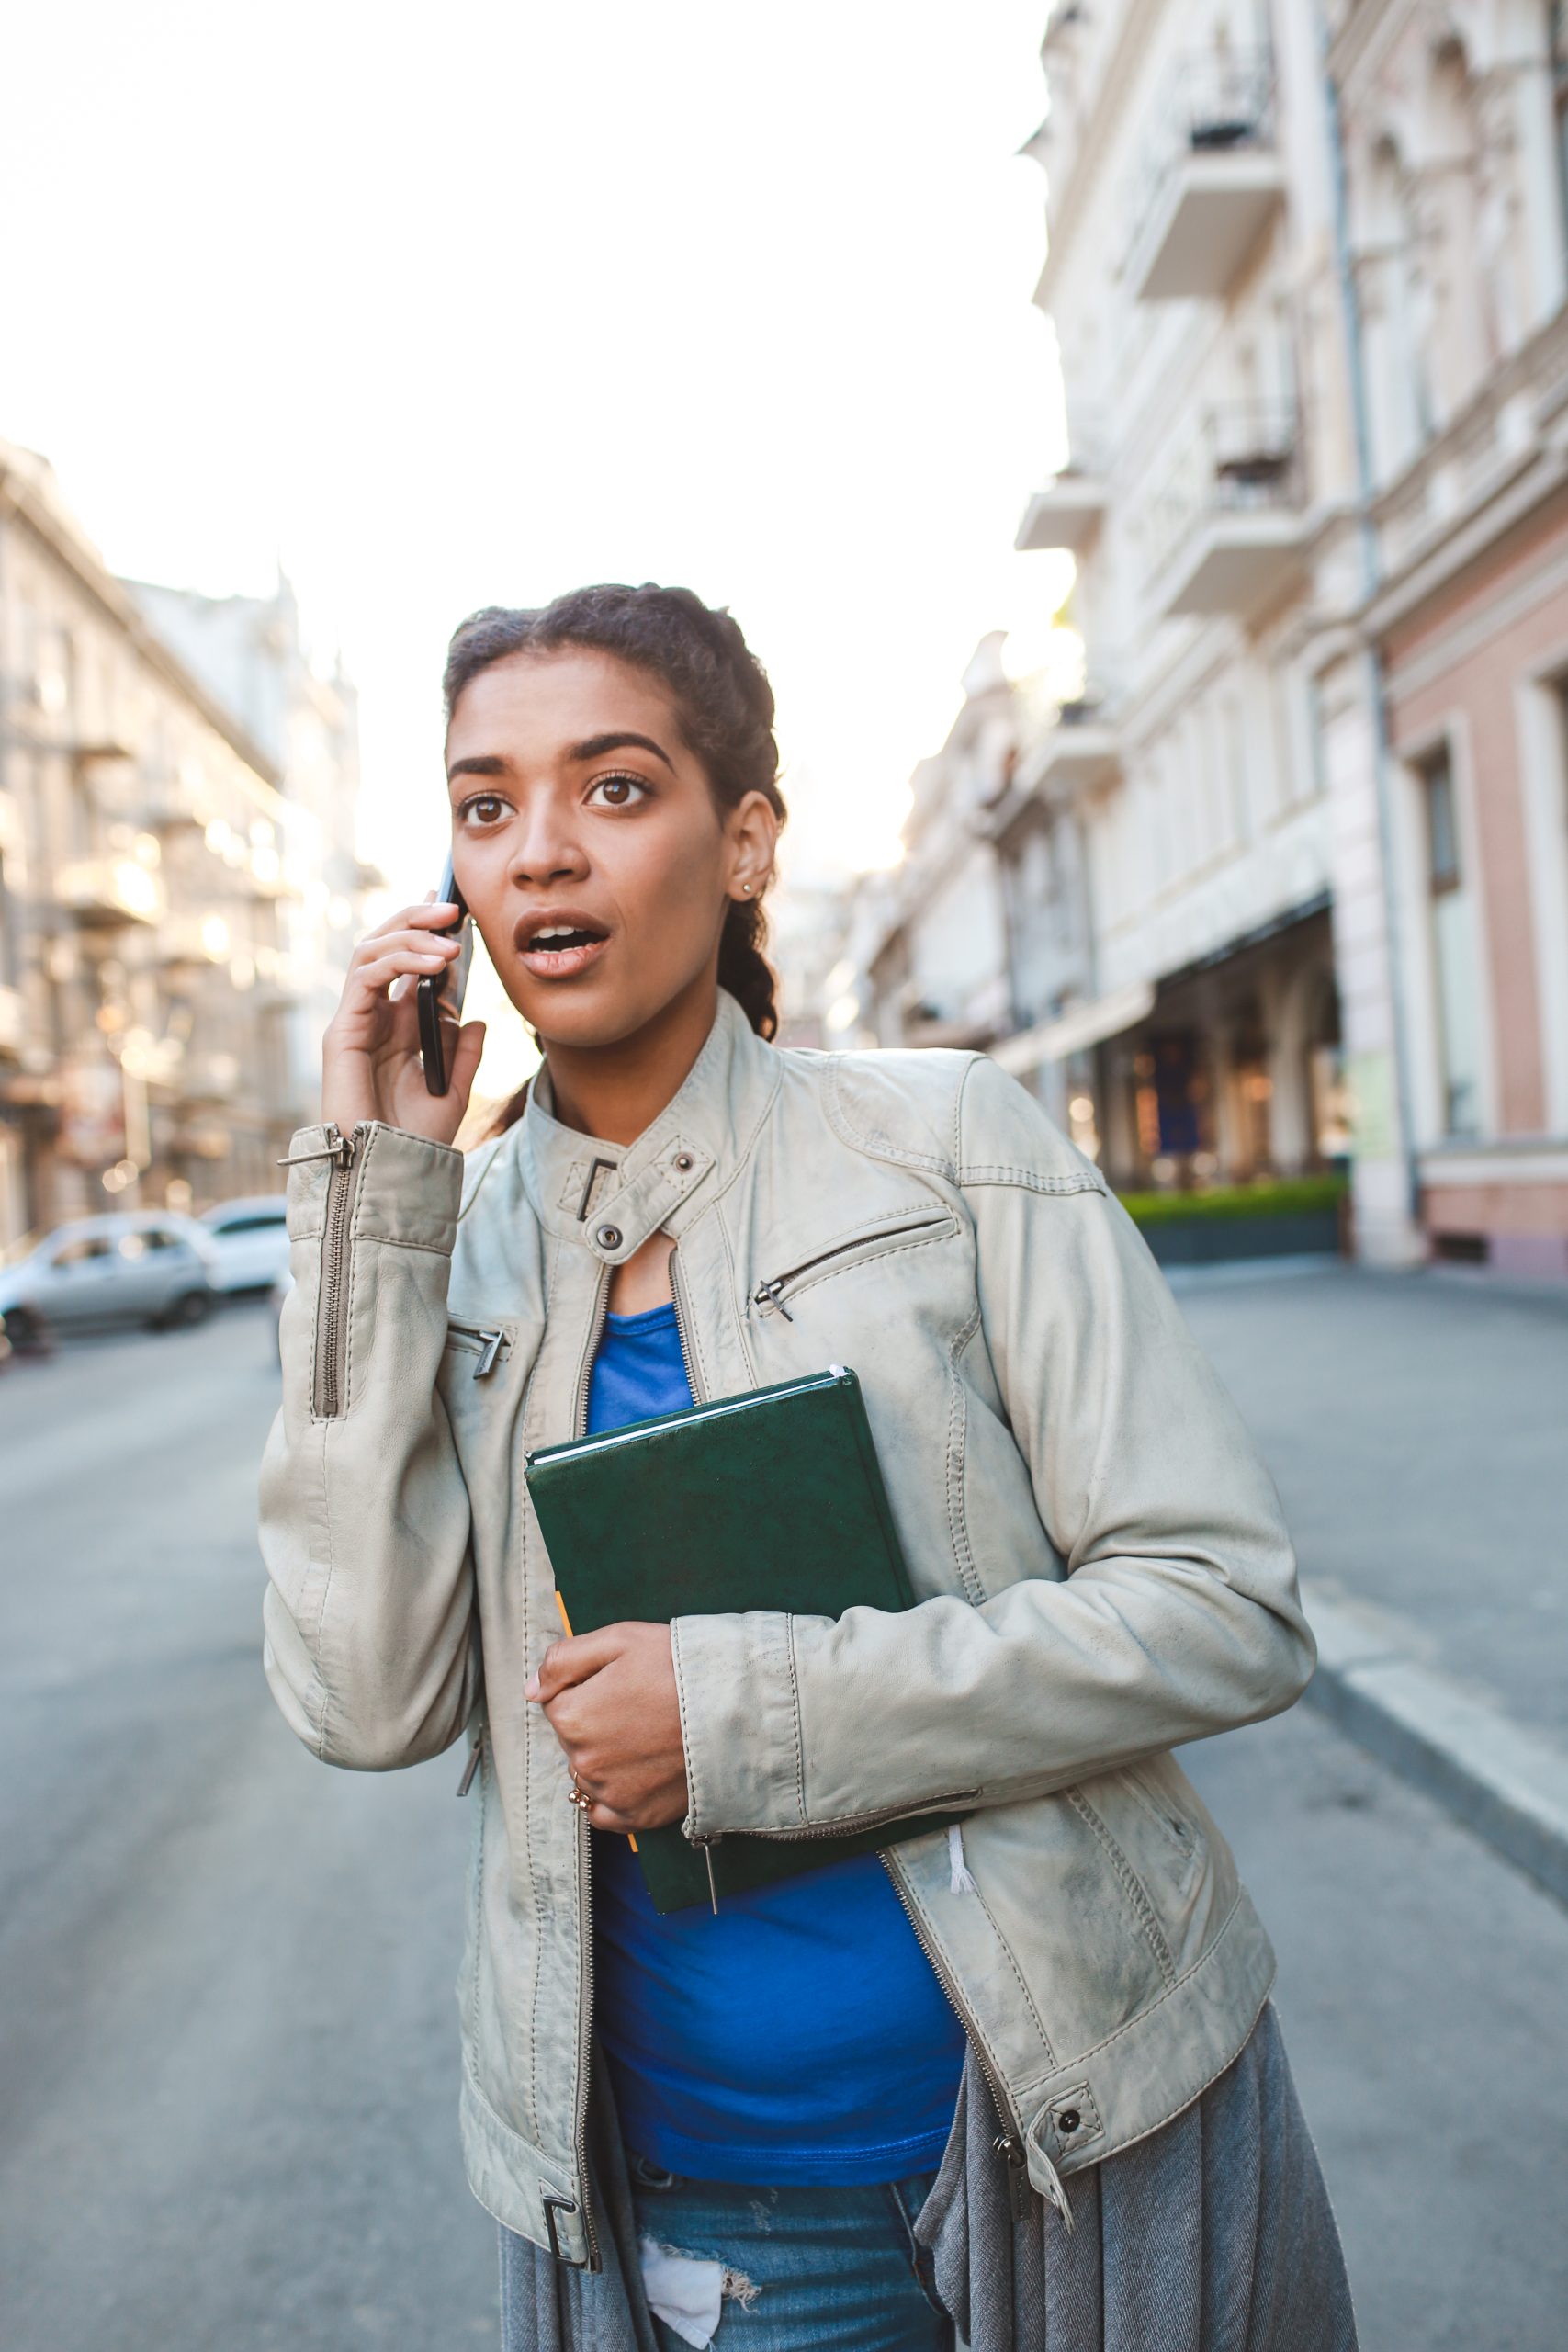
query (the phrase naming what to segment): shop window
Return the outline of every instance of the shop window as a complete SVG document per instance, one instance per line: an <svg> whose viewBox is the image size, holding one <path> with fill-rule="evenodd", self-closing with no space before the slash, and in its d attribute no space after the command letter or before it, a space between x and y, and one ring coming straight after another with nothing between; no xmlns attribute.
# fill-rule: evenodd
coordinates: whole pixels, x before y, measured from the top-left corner
<svg viewBox="0 0 1568 2352"><path fill-rule="evenodd" d="M1156 1034L1134 1060L1134 1104L1140 1148L1161 1182L1172 1181L1179 1162L1190 1159L1202 1145L1202 1107L1206 1088L1194 1033L1186 1030Z"/></svg>
<svg viewBox="0 0 1568 2352"><path fill-rule="evenodd" d="M1236 1010L1229 1042L1229 1084L1231 1113L1230 1175L1244 1180L1266 1171L1272 1165L1272 1082L1268 1039L1257 997L1249 994Z"/></svg>
<svg viewBox="0 0 1568 2352"><path fill-rule="evenodd" d="M1451 761L1446 746L1425 762L1418 772L1424 804L1427 903L1433 976L1443 1134L1459 1138L1480 1132L1480 1014L1474 900L1462 869Z"/></svg>

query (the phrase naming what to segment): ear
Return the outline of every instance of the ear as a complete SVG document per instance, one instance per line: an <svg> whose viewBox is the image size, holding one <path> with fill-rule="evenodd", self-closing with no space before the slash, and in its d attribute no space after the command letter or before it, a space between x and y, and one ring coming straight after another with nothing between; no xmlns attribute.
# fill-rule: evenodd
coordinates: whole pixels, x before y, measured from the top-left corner
<svg viewBox="0 0 1568 2352"><path fill-rule="evenodd" d="M779 829L778 816L764 793L753 791L746 795L728 814L725 824L728 848L727 895L739 901L760 899L773 871Z"/></svg>

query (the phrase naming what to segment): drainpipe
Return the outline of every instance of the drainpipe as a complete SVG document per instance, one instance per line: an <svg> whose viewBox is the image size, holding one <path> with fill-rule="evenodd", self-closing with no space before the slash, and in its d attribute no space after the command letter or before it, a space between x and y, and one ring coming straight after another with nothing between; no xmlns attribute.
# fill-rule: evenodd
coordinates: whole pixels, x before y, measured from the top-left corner
<svg viewBox="0 0 1568 2352"><path fill-rule="evenodd" d="M1371 510L1375 493L1359 305L1350 238L1340 95L1329 67L1330 32L1323 0L1317 9L1320 60L1326 103L1336 269L1346 343L1357 480L1357 514L1363 605L1370 602L1381 582L1380 548ZM1400 918L1395 884L1393 808L1393 755L1388 722L1383 664L1379 647L1370 633L1363 635L1362 657L1374 736L1373 770L1389 975L1394 1089L1406 1215L1414 1229L1420 1230L1420 1190L1411 1114L1407 1035L1404 993Z"/></svg>

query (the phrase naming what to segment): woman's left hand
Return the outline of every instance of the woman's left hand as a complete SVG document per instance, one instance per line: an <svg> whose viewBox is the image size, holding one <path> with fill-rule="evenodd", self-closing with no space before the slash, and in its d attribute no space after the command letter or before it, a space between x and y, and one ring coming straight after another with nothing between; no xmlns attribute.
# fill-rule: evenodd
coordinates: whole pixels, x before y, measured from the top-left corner
<svg viewBox="0 0 1568 2352"><path fill-rule="evenodd" d="M577 1788L592 1800L588 1816L592 1826L627 1833L682 1820L688 1809L687 1776L669 1626L629 1621L552 1644L526 1688L526 1698L542 1705L563 1748Z"/></svg>

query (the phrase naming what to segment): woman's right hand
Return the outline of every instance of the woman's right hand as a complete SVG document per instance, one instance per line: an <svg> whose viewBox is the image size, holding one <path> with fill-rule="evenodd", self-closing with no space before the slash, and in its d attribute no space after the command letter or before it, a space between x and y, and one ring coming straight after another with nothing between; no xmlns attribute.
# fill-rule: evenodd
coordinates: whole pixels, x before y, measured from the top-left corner
<svg viewBox="0 0 1568 2352"><path fill-rule="evenodd" d="M455 918L457 909L433 899L404 909L359 942L353 952L342 998L323 1039L322 1118L347 1134L361 1121L378 1121L444 1144L452 1143L465 1113L484 1042L484 1023L475 1020L458 1029L450 1015L445 1020L449 1071L449 1090L439 1096L427 1091L421 1055L416 991L418 978L439 971L458 954L459 941L435 935Z"/></svg>

